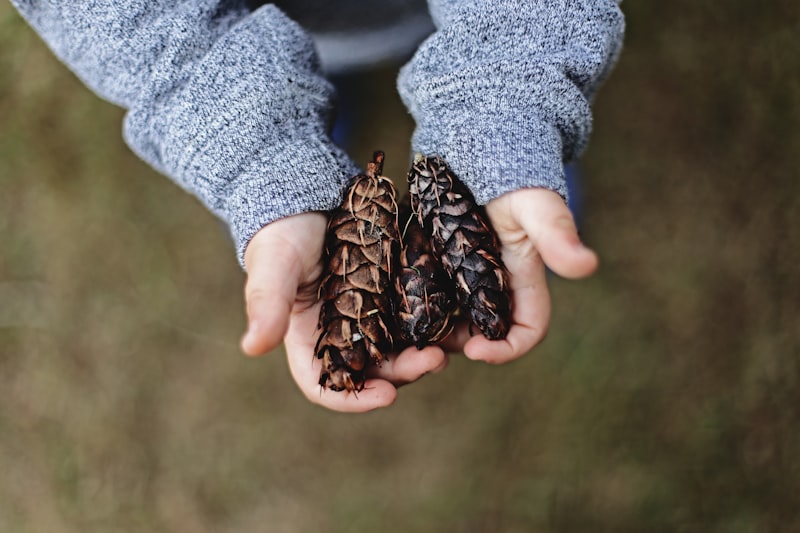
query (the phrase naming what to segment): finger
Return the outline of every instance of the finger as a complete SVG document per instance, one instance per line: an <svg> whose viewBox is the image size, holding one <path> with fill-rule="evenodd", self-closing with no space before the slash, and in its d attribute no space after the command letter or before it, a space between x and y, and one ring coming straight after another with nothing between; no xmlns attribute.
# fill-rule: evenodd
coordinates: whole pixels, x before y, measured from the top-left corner
<svg viewBox="0 0 800 533"><path fill-rule="evenodd" d="M557 274L565 278L576 279L589 276L597 269L598 259L596 253L585 246L581 241L571 213L561 197L552 191L533 189L522 195L513 197L512 202L524 202L526 206L516 205L516 212L520 214L518 220L523 229L532 240L546 265Z"/></svg>
<svg viewBox="0 0 800 533"><path fill-rule="evenodd" d="M551 307L544 266L532 245L529 241L526 246L518 246L514 248L503 248L502 252L510 275L510 286L512 290L512 325L506 338L502 340L491 341L482 335L477 335L469 339L464 346L464 353L469 359L480 360L494 364L501 364L522 356L543 340L547 332L550 320Z"/></svg>
<svg viewBox="0 0 800 533"><path fill-rule="evenodd" d="M448 365L448 357L441 348L434 346L429 346L421 350L411 347L403 350L400 354L388 357L381 363L380 367L374 367L367 373L371 377L385 379L397 387L416 381L427 374L440 372Z"/></svg>
<svg viewBox="0 0 800 533"><path fill-rule="evenodd" d="M288 328L292 307L295 301L301 273L298 255L279 237L270 235L269 237L252 244L248 247L248 276L245 288L245 296L248 319L248 328L241 342L241 349L246 355L255 356L271 351L280 344Z"/></svg>
<svg viewBox="0 0 800 533"><path fill-rule="evenodd" d="M455 324L452 332L444 339L438 345L447 353L462 352L465 344L473 335L470 331L469 319L463 321L463 317L459 317Z"/></svg>
<svg viewBox="0 0 800 533"><path fill-rule="evenodd" d="M245 290L248 318L248 329L241 342L242 351L250 355L258 355L274 349L281 341L287 330L290 312L298 295L299 287L309 287L309 281L317 279L327 221L323 214L311 212L292 216L272 222L258 231L248 244L244 257L248 278ZM302 294L303 298L307 299L308 295Z"/></svg>
<svg viewBox="0 0 800 533"><path fill-rule="evenodd" d="M306 398L313 403L339 412L364 412L391 405L396 399L397 391L390 382L383 379L368 379L363 390L357 393L324 389L318 384L322 365L321 361L315 357L314 349L318 332L317 323L321 304L299 310L295 309L285 340L285 344L290 371L297 385Z"/></svg>

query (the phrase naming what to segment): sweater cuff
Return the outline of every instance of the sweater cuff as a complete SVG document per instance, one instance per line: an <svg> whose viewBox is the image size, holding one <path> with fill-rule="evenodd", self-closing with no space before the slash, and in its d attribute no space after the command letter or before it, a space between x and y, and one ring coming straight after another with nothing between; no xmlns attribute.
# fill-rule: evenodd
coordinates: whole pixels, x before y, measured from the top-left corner
<svg viewBox="0 0 800 533"><path fill-rule="evenodd" d="M441 121L439 115L418 125L413 138L413 150L426 155L437 155L443 158L458 177L469 187L478 203L482 205L503 194L523 188L535 187L548 189L558 193L567 201L567 190L562 157L562 138L556 127L540 120L536 116L511 113L501 114L504 120L498 121L496 117L462 113L445 113L450 119L449 123Z"/></svg>
<svg viewBox="0 0 800 533"><path fill-rule="evenodd" d="M278 219L306 212L331 210L340 203L343 190L348 180L360 171L345 153L326 138L308 139L270 146L257 155L249 166L234 181L225 199L222 216L229 224L240 264L244 267L244 252L251 238L264 226Z"/></svg>

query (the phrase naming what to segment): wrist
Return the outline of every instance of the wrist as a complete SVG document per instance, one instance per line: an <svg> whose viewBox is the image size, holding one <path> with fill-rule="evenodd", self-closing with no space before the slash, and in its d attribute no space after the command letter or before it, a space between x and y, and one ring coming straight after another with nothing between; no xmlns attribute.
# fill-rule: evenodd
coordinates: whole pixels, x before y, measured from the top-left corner
<svg viewBox="0 0 800 533"><path fill-rule="evenodd" d="M231 229L240 263L245 266L245 249L252 238L264 227L276 221L304 213L329 210L339 204L344 185L351 176L358 173L358 168L342 151L326 138L291 142L267 147L252 161L247 170L235 179L225 200L223 215ZM317 218L323 216L317 213Z"/></svg>
<svg viewBox="0 0 800 533"><path fill-rule="evenodd" d="M318 261L323 246L327 220L326 214L314 211L288 216L271 222L259 229L245 245L243 256L243 264L248 272L259 250L269 249L279 253L292 255L295 259L297 268L301 272L306 271L314 267Z"/></svg>

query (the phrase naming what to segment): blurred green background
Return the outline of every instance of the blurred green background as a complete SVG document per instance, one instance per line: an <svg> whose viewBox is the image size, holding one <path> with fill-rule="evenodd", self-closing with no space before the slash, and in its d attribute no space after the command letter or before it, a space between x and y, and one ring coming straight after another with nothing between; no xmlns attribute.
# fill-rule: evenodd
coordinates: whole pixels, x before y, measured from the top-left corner
<svg viewBox="0 0 800 533"><path fill-rule="evenodd" d="M551 281L554 314L549 338L527 358L496 368L453 357L449 370L402 390L397 405L363 416L341 415L311 405L296 391L281 353L254 360L241 356L236 345L243 326L242 275L223 227L198 202L134 157L120 140L121 111L92 95L52 55L5 1L0 8L0 532L145 531L215 532L222 531L709 531L732 532L800 531L800 10L795 2L680 0L673 2L624 2L629 30L621 62L596 99L594 137L584 160L584 237L602 255L602 269L587 282ZM381 102L348 149L362 163L376 146L387 150L387 175L403 177L412 123L393 92L394 73L386 70L363 96Z"/></svg>

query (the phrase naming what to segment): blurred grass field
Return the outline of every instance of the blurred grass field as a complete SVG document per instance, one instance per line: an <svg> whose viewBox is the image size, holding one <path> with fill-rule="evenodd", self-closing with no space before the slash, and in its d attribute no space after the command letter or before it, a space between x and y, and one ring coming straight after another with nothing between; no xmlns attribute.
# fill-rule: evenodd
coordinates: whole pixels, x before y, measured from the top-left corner
<svg viewBox="0 0 800 533"><path fill-rule="evenodd" d="M6 2L0 3L0 518L0 532L420 531L425 532L631 531L734 532L800 531L800 18L795 2L680 0L669 2L624 2L629 31L621 61L596 100L593 140L584 159L584 237L603 257L599 274L582 283L552 279L553 321L546 343L515 363L495 368L453 357L449 370L404 389L394 407L362 416L335 414L310 405L294 387L281 354L246 360L236 346L244 323L241 274L225 229L198 202L134 157L120 140L121 110L99 100L62 66ZM387 175L403 178L412 124L393 92L392 71L363 95L383 104L348 149L362 163L376 146L387 150Z"/></svg>

